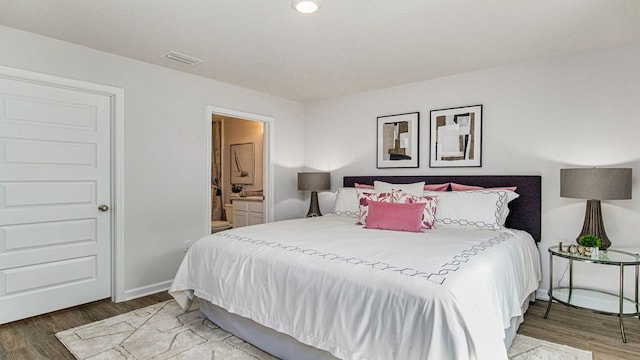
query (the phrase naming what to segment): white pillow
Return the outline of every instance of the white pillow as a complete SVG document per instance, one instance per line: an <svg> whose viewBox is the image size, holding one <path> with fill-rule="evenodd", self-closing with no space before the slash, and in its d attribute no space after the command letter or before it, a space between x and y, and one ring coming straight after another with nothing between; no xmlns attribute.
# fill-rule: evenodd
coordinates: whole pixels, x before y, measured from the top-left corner
<svg viewBox="0 0 640 360"><path fill-rule="evenodd" d="M424 188L424 182L420 182L411 184L393 184L380 181L374 181L374 190L378 193L383 192L387 192L391 193L393 189L394 190L400 190L410 195L415 196L423 196Z"/></svg>
<svg viewBox="0 0 640 360"><path fill-rule="evenodd" d="M435 223L438 228L468 228L490 230L502 230L508 213L508 206L509 198L506 190L473 190L475 191L435 192L425 191L425 195L434 196L438 196L438 204L435 215Z"/></svg>
<svg viewBox="0 0 640 360"><path fill-rule="evenodd" d="M363 192L374 192L374 190L360 189L353 188L349 187L342 187L337 190L336 195L336 202L335 202L333 214L337 216L341 216L352 217L356 218L359 217L360 211L358 195L357 196L356 190Z"/></svg>
<svg viewBox="0 0 640 360"><path fill-rule="evenodd" d="M504 189L484 189L482 190L468 190L465 192L479 192L477 191L486 192L496 192L500 194L503 192L506 194L506 202L501 209L501 226L505 224L509 211L508 203L516 199L521 195L513 191Z"/></svg>

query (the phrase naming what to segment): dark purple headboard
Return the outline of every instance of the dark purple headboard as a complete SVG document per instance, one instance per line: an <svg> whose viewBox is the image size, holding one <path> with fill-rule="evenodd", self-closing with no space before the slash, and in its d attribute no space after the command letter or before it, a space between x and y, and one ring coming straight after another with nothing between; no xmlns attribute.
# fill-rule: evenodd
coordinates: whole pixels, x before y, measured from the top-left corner
<svg viewBox="0 0 640 360"><path fill-rule="evenodd" d="M521 196L509 203L510 212L506 222L506 227L528 231L537 242L541 241L541 176L496 175L484 176L480 175L476 176L345 176L343 179L343 186L348 187L353 187L355 183L366 184L372 184L376 180L392 183L412 183L424 181L427 184L436 184L452 182L468 185L472 185L486 187L494 187L517 186L516 192Z"/></svg>

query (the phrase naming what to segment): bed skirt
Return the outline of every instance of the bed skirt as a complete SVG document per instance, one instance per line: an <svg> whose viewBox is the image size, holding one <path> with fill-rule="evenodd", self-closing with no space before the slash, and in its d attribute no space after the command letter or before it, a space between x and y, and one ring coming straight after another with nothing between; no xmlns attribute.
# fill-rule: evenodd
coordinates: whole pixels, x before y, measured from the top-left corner
<svg viewBox="0 0 640 360"><path fill-rule="evenodd" d="M259 324L250 319L231 313L226 310L203 299L199 298L200 310L203 315L224 330L252 344L262 350L278 358L286 360L292 359L299 360L336 360L337 358L327 351L318 349L309 345L299 342L295 338ZM504 340L506 349L509 349L516 335L518 327L524 321L524 315L511 318L511 326L505 330L505 335ZM535 301L535 291L521 305L523 315L529 307L529 303Z"/></svg>
<svg viewBox="0 0 640 360"><path fill-rule="evenodd" d="M203 299L199 298L200 311L207 318L224 330L252 344L262 350L280 359L313 360L333 360L338 359L327 351L318 349L309 345L301 343L292 337L257 323L250 319L231 313L226 310Z"/></svg>

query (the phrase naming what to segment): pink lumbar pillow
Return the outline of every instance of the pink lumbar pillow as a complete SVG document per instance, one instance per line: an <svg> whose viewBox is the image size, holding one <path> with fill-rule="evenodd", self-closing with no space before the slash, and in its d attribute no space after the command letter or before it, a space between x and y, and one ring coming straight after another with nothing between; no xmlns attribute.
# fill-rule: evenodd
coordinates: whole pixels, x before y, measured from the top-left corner
<svg viewBox="0 0 640 360"><path fill-rule="evenodd" d="M514 187L498 187L486 188L478 186L473 186L461 184L453 183L452 181L451 185L452 191L461 191L482 190L501 190L516 191L517 187L513 186Z"/></svg>
<svg viewBox="0 0 640 360"><path fill-rule="evenodd" d="M424 186L424 190L431 191L445 191L448 189L449 185L449 183L445 183L443 184L427 184Z"/></svg>
<svg viewBox="0 0 640 360"><path fill-rule="evenodd" d="M365 228L372 229L378 229L393 230L415 232L421 232L423 212L425 205L424 203L403 204L397 203L369 202L368 216L366 220Z"/></svg>
<svg viewBox="0 0 640 360"><path fill-rule="evenodd" d="M438 200L437 196L413 196L405 193L401 191L392 191L392 202L397 203L406 204L421 203L425 204L423 211L423 216L421 222L422 227L426 229L430 229L435 228L435 216L437 201Z"/></svg>

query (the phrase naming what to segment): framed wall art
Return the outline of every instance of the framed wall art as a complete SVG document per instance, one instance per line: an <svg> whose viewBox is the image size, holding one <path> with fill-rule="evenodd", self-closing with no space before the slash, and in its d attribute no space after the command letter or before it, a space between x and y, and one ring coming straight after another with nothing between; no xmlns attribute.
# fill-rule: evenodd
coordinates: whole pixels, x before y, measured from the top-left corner
<svg viewBox="0 0 640 360"><path fill-rule="evenodd" d="M419 112L408 113L395 115L383 116L377 118L377 168L419 168Z"/></svg>
<svg viewBox="0 0 640 360"><path fill-rule="evenodd" d="M430 111L430 156L429 167L482 167L482 105L468 106Z"/></svg>
<svg viewBox="0 0 640 360"><path fill-rule="evenodd" d="M255 166L254 143L230 144L230 168L231 184L253 184L255 176Z"/></svg>

